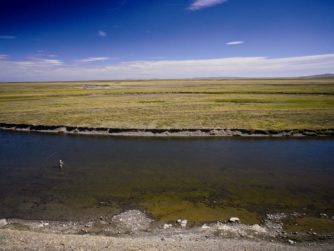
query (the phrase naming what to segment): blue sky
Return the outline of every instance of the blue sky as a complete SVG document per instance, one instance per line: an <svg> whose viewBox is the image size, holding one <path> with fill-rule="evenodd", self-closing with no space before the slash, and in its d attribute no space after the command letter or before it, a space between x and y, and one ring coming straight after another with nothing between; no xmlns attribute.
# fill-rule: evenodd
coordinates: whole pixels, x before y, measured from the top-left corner
<svg viewBox="0 0 334 251"><path fill-rule="evenodd" d="M84 0L78 1L64 0L1 0L0 8L0 81L26 81L108 79L209 77L240 76L293 76L317 74L334 71L334 0L328 0L150 0L106 0L92 1Z"/></svg>

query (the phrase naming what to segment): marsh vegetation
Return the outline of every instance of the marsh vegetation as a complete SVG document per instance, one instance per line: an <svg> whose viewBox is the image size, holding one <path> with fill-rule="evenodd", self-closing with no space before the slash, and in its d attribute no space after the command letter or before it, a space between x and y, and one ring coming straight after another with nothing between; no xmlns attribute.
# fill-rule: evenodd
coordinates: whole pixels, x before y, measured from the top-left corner
<svg viewBox="0 0 334 251"><path fill-rule="evenodd" d="M119 81L101 82L33 83L0 83L0 122L13 123L99 127L122 128L161 128L165 129L176 128L226 128L261 129L314 129L333 128L334 122L334 79L290 79L206 80Z"/></svg>

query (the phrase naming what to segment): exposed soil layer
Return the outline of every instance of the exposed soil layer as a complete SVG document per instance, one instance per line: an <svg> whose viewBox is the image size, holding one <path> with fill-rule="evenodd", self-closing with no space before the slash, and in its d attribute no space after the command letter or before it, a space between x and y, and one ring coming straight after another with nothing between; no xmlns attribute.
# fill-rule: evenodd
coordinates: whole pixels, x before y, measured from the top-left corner
<svg viewBox="0 0 334 251"><path fill-rule="evenodd" d="M230 137L234 136L245 137L334 137L334 129L329 128L327 129L297 129L275 130L244 129L228 128L230 129L212 128L205 128L198 129L194 128L174 129L146 129L126 128L82 127L59 125L36 125L22 124L0 123L0 130L22 131L29 132L58 133L70 134L87 135L128 136L168 136L191 137Z"/></svg>

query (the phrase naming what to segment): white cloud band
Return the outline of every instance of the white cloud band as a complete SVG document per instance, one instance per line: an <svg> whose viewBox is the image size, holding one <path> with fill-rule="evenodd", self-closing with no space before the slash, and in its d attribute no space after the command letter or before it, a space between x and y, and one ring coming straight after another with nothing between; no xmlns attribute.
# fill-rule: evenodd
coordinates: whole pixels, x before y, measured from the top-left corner
<svg viewBox="0 0 334 251"><path fill-rule="evenodd" d="M99 29L98 34L100 37L107 37L107 32L100 30Z"/></svg>
<svg viewBox="0 0 334 251"><path fill-rule="evenodd" d="M227 42L226 45L237 45L244 44L244 41L229 41L231 42Z"/></svg>
<svg viewBox="0 0 334 251"><path fill-rule="evenodd" d="M198 10L204 8L210 7L221 4L227 1L228 0L196 0L187 8L190 10L194 10L192 11Z"/></svg>
<svg viewBox="0 0 334 251"><path fill-rule="evenodd" d="M120 79L141 79L164 78L183 78L206 77L283 77L309 75L334 72L334 54L319 55L281 58L254 57L238 57L195 60L171 60L149 61L135 61L123 62L115 64L107 64L103 66L73 65L66 65L62 61L53 59L39 59L24 61L12 61L7 58L0 58L0 81L32 81L75 80L97 80Z"/></svg>
<svg viewBox="0 0 334 251"><path fill-rule="evenodd" d="M88 63L100 61L105 61L109 59L109 57L88 57L90 58L86 58L78 60L79 63Z"/></svg>

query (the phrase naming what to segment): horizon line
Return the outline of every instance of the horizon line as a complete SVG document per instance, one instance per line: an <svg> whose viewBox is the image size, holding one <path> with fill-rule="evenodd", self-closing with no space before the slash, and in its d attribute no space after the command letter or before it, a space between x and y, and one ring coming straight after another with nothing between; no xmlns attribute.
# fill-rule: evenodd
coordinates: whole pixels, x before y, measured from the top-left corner
<svg viewBox="0 0 334 251"><path fill-rule="evenodd" d="M324 74L308 75L289 76L285 76L257 77L201 77L179 78L132 78L108 79L100 80L96 79L84 80L59 80L37 81L1 81L0 79L0 84L7 83L60 83L67 82L65 83L87 82L104 82L127 81L133 82L138 81L164 81L168 80L170 81L177 80L175 81L182 80L213 80L211 81L218 80L241 80L272 79L301 79L305 78L312 79L319 79L334 78L334 73L322 73Z"/></svg>

